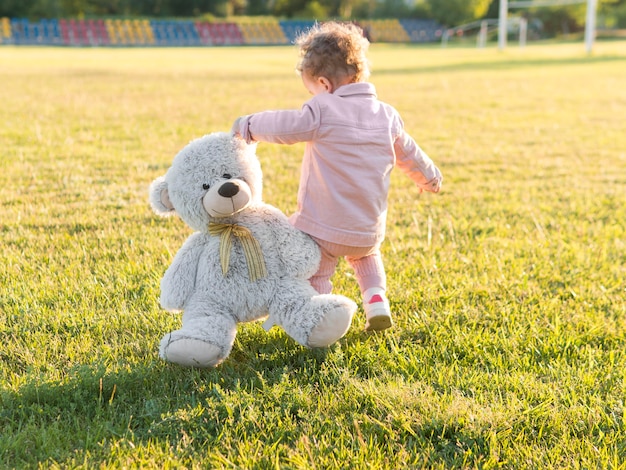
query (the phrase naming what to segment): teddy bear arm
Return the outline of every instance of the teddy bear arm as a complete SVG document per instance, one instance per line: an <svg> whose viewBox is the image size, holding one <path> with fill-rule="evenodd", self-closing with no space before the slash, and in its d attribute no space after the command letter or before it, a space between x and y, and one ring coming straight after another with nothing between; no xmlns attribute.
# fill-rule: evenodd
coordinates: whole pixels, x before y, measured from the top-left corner
<svg viewBox="0 0 626 470"><path fill-rule="evenodd" d="M167 310L182 310L185 306L187 300L191 295L195 289L195 281L198 264L202 250L201 239L194 233L182 246L175 256L170 266L166 271L161 281L161 293L160 302L162 307Z"/></svg>
<svg viewBox="0 0 626 470"><path fill-rule="evenodd" d="M315 273L320 262L321 256L318 245L308 235L286 222L275 231L274 237L277 241L278 255L284 267L286 274L293 277L301 279L307 279Z"/></svg>

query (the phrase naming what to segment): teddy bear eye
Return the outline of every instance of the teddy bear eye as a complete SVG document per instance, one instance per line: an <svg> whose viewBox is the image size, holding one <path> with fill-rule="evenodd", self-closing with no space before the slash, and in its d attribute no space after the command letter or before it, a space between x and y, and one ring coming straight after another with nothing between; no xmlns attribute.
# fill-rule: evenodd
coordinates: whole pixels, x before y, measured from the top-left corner
<svg viewBox="0 0 626 470"><path fill-rule="evenodd" d="M226 174L223 174L223 178L226 179L231 179L232 177L232 175L228 173L224 173Z"/></svg>
<svg viewBox="0 0 626 470"><path fill-rule="evenodd" d="M210 185L206 183L205 182L202 186L204 190L208 190L210 187Z"/></svg>

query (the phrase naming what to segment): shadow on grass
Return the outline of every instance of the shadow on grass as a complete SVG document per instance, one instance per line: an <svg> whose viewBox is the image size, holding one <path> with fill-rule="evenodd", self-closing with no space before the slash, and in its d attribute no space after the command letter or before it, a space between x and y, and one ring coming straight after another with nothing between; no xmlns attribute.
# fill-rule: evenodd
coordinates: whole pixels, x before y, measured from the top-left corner
<svg viewBox="0 0 626 470"><path fill-rule="evenodd" d="M16 390L0 389L0 460L11 467L29 467L45 461L68 462L84 453L106 456L113 442L126 441L139 445L157 442L177 442L183 432L199 433L205 441L217 437L223 430L224 425L234 414L244 419L245 409L239 409L239 400L256 403L287 375L294 378L302 371L308 371L301 379L303 384L317 371L327 355L327 350L306 350L284 335L268 335L248 332L241 335L230 357L216 369L198 369L184 368L161 361L156 356L151 360L116 367L114 371L103 362L75 366L66 372L63 379L49 380L37 372ZM198 407L202 410L196 420L186 415Z"/></svg>
<svg viewBox="0 0 626 470"><path fill-rule="evenodd" d="M280 445L294 449L306 434L327 432L340 436L360 435L369 442L377 443L371 451L395 455L401 448L416 455L428 450L423 463L433 456L453 463L468 453L478 458L489 454L489 444L485 437L444 416L433 416L425 420L404 418L386 422L389 411L365 391L342 382L356 371L336 367L342 348L363 340L363 334L349 334L346 342L327 349L309 350L302 348L284 334L259 332L256 328L245 328L238 337L231 356L217 369L188 369L165 363L154 356L139 362L111 368L103 362L77 366L67 371L63 379L47 381L40 376L25 383L16 390L0 390L0 460L10 467L23 468L53 463L71 467L76 462L114 462L120 452L132 462L133 448L157 449L184 462L195 462L214 448L227 453L226 446L254 436L265 446ZM332 403L333 409L317 409L317 400ZM321 457L331 449L320 448L313 451Z"/></svg>

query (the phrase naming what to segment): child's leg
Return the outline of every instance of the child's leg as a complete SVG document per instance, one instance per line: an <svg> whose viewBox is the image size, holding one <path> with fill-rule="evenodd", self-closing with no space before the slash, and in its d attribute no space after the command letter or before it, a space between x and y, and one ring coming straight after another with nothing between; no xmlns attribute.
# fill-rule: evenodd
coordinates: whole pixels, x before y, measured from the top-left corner
<svg viewBox="0 0 626 470"><path fill-rule="evenodd" d="M367 321L365 329L369 331L383 330L392 326L392 322L390 308L388 300L385 294L386 288L386 275L381 254L379 249L375 249L372 253L360 258L348 256L346 260L354 270L357 281L359 284L363 299L363 305L365 312Z"/></svg>
<svg viewBox="0 0 626 470"><path fill-rule="evenodd" d="M378 250L361 257L351 256L346 256L346 260L355 272L355 276L360 288L361 292L364 293L369 289L374 288L379 288L384 292L386 289L386 274L380 251Z"/></svg>
<svg viewBox="0 0 626 470"><path fill-rule="evenodd" d="M330 280L331 277L334 273L338 261L338 257L331 253L332 248L331 244L322 240L314 239L319 245L321 252L321 261L318 270L309 280L312 286L321 294L330 294L332 291L332 284Z"/></svg>

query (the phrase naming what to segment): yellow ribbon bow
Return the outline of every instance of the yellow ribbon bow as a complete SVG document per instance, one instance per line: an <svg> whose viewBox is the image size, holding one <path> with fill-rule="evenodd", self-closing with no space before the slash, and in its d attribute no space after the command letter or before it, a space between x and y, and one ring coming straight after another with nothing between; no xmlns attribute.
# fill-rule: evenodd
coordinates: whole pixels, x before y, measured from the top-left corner
<svg viewBox="0 0 626 470"><path fill-rule="evenodd" d="M240 241L245 255L249 276L252 282L267 276L267 272L262 251L259 243L254 237L249 229L240 225L215 223L211 222L209 225L209 233L213 236L220 236L220 261L224 277L228 271L233 237L237 237Z"/></svg>

